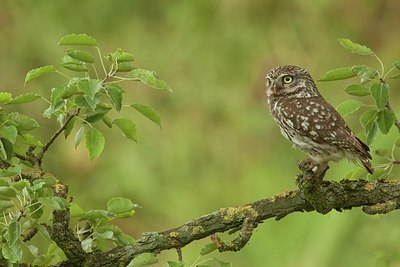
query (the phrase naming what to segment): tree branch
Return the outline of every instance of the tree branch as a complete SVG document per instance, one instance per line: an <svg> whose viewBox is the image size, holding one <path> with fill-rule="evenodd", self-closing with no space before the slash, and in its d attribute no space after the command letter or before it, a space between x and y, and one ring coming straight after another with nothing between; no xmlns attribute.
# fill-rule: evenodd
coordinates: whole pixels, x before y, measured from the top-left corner
<svg viewBox="0 0 400 267"><path fill-rule="evenodd" d="M214 212L193 220L178 227L161 232L144 233L141 238L131 245L116 248L104 253L94 253L89 255L85 262L89 266L117 266L129 263L133 258L142 253L149 252L157 254L164 250L180 248L194 241L222 232L232 230L243 229L237 240L230 243L230 248L242 248L250 237L252 231L257 225L267 219L274 218L278 220L293 212L310 212L316 210L324 214L334 209L339 211L356 207L364 207L363 211L369 214L383 214L399 208L400 204L400 181L391 181L379 180L370 182L365 180L343 180L339 182L321 181L314 191L318 189L317 199L323 203L322 207L313 205L309 200L304 186L297 190L289 191L276 195L272 197L236 207L222 208ZM303 185L311 185L308 175L298 175L296 184ZM216 241L213 235L214 242L220 242L222 250L227 248L226 242Z"/></svg>
<svg viewBox="0 0 400 267"><path fill-rule="evenodd" d="M78 109L72 114L67 116L67 117L64 123L57 132L54 133L54 134L46 143L42 148L42 149L36 157L36 162L38 163L39 167L41 167L42 161L44 155L48 149L53 143L60 134L66 129L68 125L74 117L78 115L80 111L80 109Z"/></svg>

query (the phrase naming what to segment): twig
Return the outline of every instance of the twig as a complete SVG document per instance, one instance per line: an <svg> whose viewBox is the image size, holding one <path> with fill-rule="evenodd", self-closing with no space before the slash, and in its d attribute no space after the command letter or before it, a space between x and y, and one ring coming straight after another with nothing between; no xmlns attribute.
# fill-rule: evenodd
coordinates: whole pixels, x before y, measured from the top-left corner
<svg viewBox="0 0 400 267"><path fill-rule="evenodd" d="M73 114L67 116L67 117L64 123L60 128L47 142L42 148L42 149L38 155L36 157L36 161L39 167L41 167L42 161L44 155L48 149L53 143L60 134L65 130L72 119L79 114L80 110L81 109L77 109Z"/></svg>

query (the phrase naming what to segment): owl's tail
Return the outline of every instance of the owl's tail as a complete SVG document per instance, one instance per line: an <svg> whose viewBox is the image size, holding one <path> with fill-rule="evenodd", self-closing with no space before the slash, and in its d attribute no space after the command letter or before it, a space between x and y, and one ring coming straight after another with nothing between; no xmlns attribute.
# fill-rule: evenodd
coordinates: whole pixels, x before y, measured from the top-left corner
<svg viewBox="0 0 400 267"><path fill-rule="evenodd" d="M360 157L360 160L370 174L373 174L374 170L370 161L367 157Z"/></svg>
<svg viewBox="0 0 400 267"><path fill-rule="evenodd" d="M369 147L358 138L356 137L359 143L362 147L360 150L359 158L362 163L370 174L373 174L374 170L370 161L372 158L369 152L370 151Z"/></svg>

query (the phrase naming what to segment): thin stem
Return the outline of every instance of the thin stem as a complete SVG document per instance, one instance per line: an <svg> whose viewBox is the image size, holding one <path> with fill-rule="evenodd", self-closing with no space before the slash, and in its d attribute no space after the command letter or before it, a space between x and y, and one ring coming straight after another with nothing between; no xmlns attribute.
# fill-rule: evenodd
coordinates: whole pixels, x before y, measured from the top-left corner
<svg viewBox="0 0 400 267"><path fill-rule="evenodd" d="M386 80L387 76L394 70L397 68L393 66L388 72L384 75L383 80Z"/></svg>
<svg viewBox="0 0 400 267"><path fill-rule="evenodd" d="M67 117L65 122L64 123L60 128L47 142L42 148L42 149L36 158L36 162L38 163L39 167L41 167L42 159L44 155L48 149L53 143L56 139L66 128L72 119L76 116L77 116L80 111L80 109L78 109L72 114Z"/></svg>
<svg viewBox="0 0 400 267"><path fill-rule="evenodd" d="M101 64L105 75L107 76L107 72L104 64L100 50L96 45L96 49L98 53Z"/></svg>
<svg viewBox="0 0 400 267"><path fill-rule="evenodd" d="M99 76L95 66L93 65L95 64L91 64L92 67L95 73L97 79L99 79Z"/></svg>
<svg viewBox="0 0 400 267"><path fill-rule="evenodd" d="M70 77L69 76L65 74L60 71L56 70L56 74L57 73L66 78L70 80L72 78Z"/></svg>
<svg viewBox="0 0 400 267"><path fill-rule="evenodd" d="M373 54L373 55L378 61L380 63L381 69L380 77L379 78L383 79L384 71L384 67L383 63L378 56L374 53Z"/></svg>

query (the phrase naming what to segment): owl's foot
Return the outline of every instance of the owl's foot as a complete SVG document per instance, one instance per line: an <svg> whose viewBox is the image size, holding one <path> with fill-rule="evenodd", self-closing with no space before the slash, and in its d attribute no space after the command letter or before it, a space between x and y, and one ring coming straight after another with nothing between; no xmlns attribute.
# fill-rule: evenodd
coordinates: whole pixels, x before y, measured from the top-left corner
<svg viewBox="0 0 400 267"><path fill-rule="evenodd" d="M326 172L329 168L329 166L325 163L321 164L316 162L310 158L308 158L303 160L298 164L300 169L309 180L313 180L316 181L321 182Z"/></svg>

